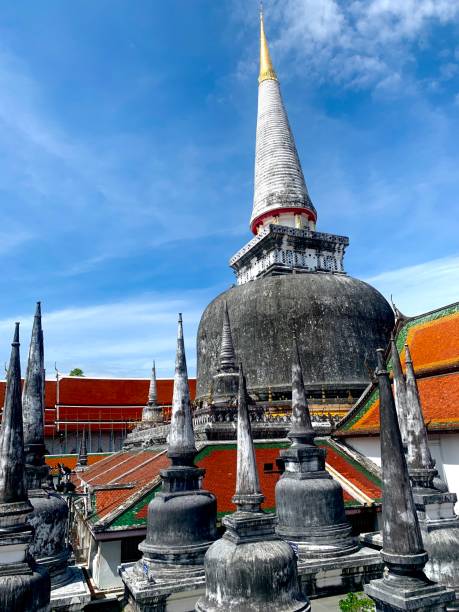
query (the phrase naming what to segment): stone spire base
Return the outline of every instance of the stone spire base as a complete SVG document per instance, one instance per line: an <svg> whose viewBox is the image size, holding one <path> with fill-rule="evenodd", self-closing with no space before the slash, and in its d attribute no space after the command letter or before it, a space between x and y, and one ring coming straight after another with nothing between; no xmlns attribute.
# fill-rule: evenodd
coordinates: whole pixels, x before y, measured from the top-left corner
<svg viewBox="0 0 459 612"><path fill-rule="evenodd" d="M459 611L459 518L455 513L454 508L457 498L455 493L437 491L433 489L413 489L413 496L425 548L429 555L429 559L424 568L425 573L428 578L444 586L455 589L456 595L456 606Z"/></svg>
<svg viewBox="0 0 459 612"><path fill-rule="evenodd" d="M311 607L308 598L300 594L295 556L292 547L275 533L276 517L263 512L260 507L264 497L261 493L248 409L246 381L240 364L239 377L236 488L232 501L238 508L234 514L224 517L223 524L227 529L224 535L210 547L205 557L206 593L196 604L195 610L202 612L290 612L310 611Z"/></svg>
<svg viewBox="0 0 459 612"><path fill-rule="evenodd" d="M194 609L199 612L246 612L249 608L255 612L309 612L311 608L310 602L298 593L296 563L292 547L275 534L276 517L262 512L239 511L224 518L222 522L227 529L223 537L212 545L205 557L206 577L206 596L200 599Z"/></svg>
<svg viewBox="0 0 459 612"><path fill-rule="evenodd" d="M378 580L373 580L370 584L365 586L365 592L374 600L377 612L388 612L402 610L438 612L445 610L445 606L452 601L454 594L440 585L428 581L423 574L419 577L403 575L397 576L391 571L387 576Z"/></svg>

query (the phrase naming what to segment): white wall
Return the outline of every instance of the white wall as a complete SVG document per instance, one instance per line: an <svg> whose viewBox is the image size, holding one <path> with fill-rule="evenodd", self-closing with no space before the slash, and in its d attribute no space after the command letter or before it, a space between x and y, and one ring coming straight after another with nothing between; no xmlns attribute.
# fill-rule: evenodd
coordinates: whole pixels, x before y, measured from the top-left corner
<svg viewBox="0 0 459 612"><path fill-rule="evenodd" d="M381 459L380 440L379 436L375 436L367 437L361 436L363 437L349 437L345 439L346 443L360 453L371 460L379 466L381 466Z"/></svg>
<svg viewBox="0 0 459 612"><path fill-rule="evenodd" d="M117 587L122 587L123 583L117 571L117 569L121 562L121 540L113 541L99 541L97 544L97 551L92 562L92 574L95 585L100 589L107 589Z"/></svg>
<svg viewBox="0 0 459 612"><path fill-rule="evenodd" d="M440 436L440 452L438 456L435 452L435 445L432 449L434 452L434 456L437 460L438 465L441 465L443 473L442 475L449 488L450 492L455 492L459 496L459 433L452 434L444 434ZM455 508L457 513L459 513L459 503L457 503Z"/></svg>
<svg viewBox="0 0 459 612"><path fill-rule="evenodd" d="M459 499L459 434L454 433L450 434L440 434L429 434L429 444L433 458L436 460L436 467L440 476L447 484L450 492L455 492ZM349 437L345 440L347 444L380 466L381 464L381 458L380 441L379 436L363 436L361 437ZM459 513L459 501L456 505L456 513Z"/></svg>

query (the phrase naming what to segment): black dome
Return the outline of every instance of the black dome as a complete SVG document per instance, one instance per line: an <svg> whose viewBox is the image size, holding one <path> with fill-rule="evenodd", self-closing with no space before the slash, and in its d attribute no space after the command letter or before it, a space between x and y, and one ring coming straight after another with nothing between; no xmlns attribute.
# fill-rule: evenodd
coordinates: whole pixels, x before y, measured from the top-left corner
<svg viewBox="0 0 459 612"><path fill-rule="evenodd" d="M387 301L376 289L361 281L345 275L320 273L267 277L234 287L217 296L204 311L199 326L197 340L197 399L205 397L209 394L212 377L216 372L222 327L223 305L227 302L237 360L242 362L250 391L287 390L291 389L291 356L293 333L297 335L306 384L311 388L330 390L363 388L369 381L369 369L376 365L375 348L385 347L394 324L393 312Z"/></svg>

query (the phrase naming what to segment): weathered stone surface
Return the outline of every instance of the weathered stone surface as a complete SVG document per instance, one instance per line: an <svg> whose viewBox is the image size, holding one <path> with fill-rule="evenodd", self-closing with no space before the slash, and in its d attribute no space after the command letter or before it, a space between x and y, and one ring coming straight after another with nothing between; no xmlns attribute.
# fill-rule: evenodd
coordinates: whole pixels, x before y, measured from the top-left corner
<svg viewBox="0 0 459 612"><path fill-rule="evenodd" d="M269 531L258 539L248 533L245 541L237 543L225 536L215 543L208 551L205 562L206 574L206 596L198 601L195 610L205 612L244 612L253 611L288 612L310 610L310 603L298 596L298 585L295 561L293 551L287 543L274 537ZM255 518L252 526L256 532L257 522ZM271 530L273 525L271 520Z"/></svg>
<svg viewBox="0 0 459 612"><path fill-rule="evenodd" d="M45 570L24 563L17 567L13 575L7 575L3 574L3 568L0 564L0 610L4 611L31 612L48 612L50 609L50 579Z"/></svg>
<svg viewBox="0 0 459 612"><path fill-rule="evenodd" d="M229 263L235 274L238 285L267 276L316 272L344 273L344 252L349 243L348 237L314 231L306 228L300 229L272 223L268 223L247 243L231 257Z"/></svg>
<svg viewBox="0 0 459 612"><path fill-rule="evenodd" d="M27 521L34 531L34 536L29 550L39 565L44 567L49 571L53 588L69 582L72 576L66 571L70 552L66 542L68 515L68 506L62 497L56 492L49 490L32 490L30 494L30 500L33 506L33 512L27 516Z"/></svg>
<svg viewBox="0 0 459 612"><path fill-rule="evenodd" d="M396 346L393 334L391 334L391 355L393 375L394 398L402 441L406 447L407 441L407 417L406 394L406 384L402 369L399 352Z"/></svg>
<svg viewBox="0 0 459 612"><path fill-rule="evenodd" d="M221 340L221 314L224 301L227 302L235 351L239 360L244 363L249 392L264 391L280 389L291 392L291 332L296 331L301 360L309 365L305 381L307 389L324 389L328 394L336 390L363 389L369 382L368 368L375 366L374 352L378 345L386 345L394 320L392 310L384 298L373 288L363 282L344 275L311 273L307 274L264 278L232 288L216 297L202 314L197 337L197 400L207 397L218 359Z"/></svg>
<svg viewBox="0 0 459 612"><path fill-rule="evenodd" d="M459 609L459 518L454 511L454 506L458 498L454 493L436 491L424 489L413 489L413 494L424 544L429 557L425 567L425 573L429 579L456 590L457 608Z"/></svg>
<svg viewBox="0 0 459 612"><path fill-rule="evenodd" d="M179 314L176 358L173 393L172 411L169 435L168 457L170 457L174 465L191 465L193 461L196 451L192 419L189 387L184 342L183 334L182 315Z"/></svg>
<svg viewBox="0 0 459 612"><path fill-rule="evenodd" d="M159 424L163 422L162 407L157 405L157 388L156 373L155 362L153 362L147 403L144 408L142 414L142 426L144 427L149 424Z"/></svg>
<svg viewBox="0 0 459 612"><path fill-rule="evenodd" d="M387 566L387 571L382 579L371 581L365 588L365 592L375 601L376 610L386 611L399 610L438 611L446 609L446 605L455 599L455 593L429 581L423 572L428 556L424 549L408 473L392 390L385 364L383 349L378 349L378 368L376 372L378 377L380 400L382 473L383 481L383 548L381 552L382 557Z"/></svg>
<svg viewBox="0 0 459 612"><path fill-rule="evenodd" d="M21 377L19 347L19 324L16 325L7 377L7 388L0 432L0 610L19 610L27 612L44 612L49 610L50 590L50 577L44 568L38 569L27 550L32 539L32 530L25 520L33 509L28 499L26 485L21 393Z"/></svg>
<svg viewBox="0 0 459 612"><path fill-rule="evenodd" d="M359 549L351 534L351 527L346 518L342 488L325 470L325 451L314 444L315 433L312 427L306 395L297 341L293 345L292 372L292 426L288 434L293 444L287 449L283 450L280 454L285 463L285 470L275 488L277 513L279 523L276 530L279 535L297 548L299 561L314 558L321 559L352 554Z"/></svg>
<svg viewBox="0 0 459 612"><path fill-rule="evenodd" d="M19 354L19 323L17 323L12 344L11 356L7 376L7 384L5 401L1 423L0 438L0 504L5 504L23 502L31 510L31 506L27 499L27 492L25 476L25 462L21 394L21 372Z"/></svg>
<svg viewBox="0 0 459 612"><path fill-rule="evenodd" d="M87 430L83 429L80 444L78 455L78 460L77 465L79 468L83 468L87 466L88 460L87 454L86 431Z"/></svg>
<svg viewBox="0 0 459 612"><path fill-rule="evenodd" d="M141 612L159 612L165 609L165 603L170 593L183 589L195 589L201 587L204 578L203 563L204 555L217 536L216 525L216 497L209 492L201 489L201 484L205 471L194 466L196 452L191 411L181 314L179 318L172 415L169 437L168 455L171 460L171 467L161 471L162 488L148 505L147 531L146 538L138 547L143 553L142 559L134 564L123 564L119 571L126 588L126 593L131 609Z"/></svg>
<svg viewBox="0 0 459 612"><path fill-rule="evenodd" d="M238 443L236 489L233 501L237 506L237 512L224 518L223 523L227 530L222 538L210 547L205 558L206 594L197 602L195 610L203 612L246 612L277 611L281 612L310 611L309 600L299 593L296 563L292 548L275 535L275 517L262 512L259 507L264 498L260 491L248 410L246 383L240 364L238 406Z"/></svg>
<svg viewBox="0 0 459 612"><path fill-rule="evenodd" d="M49 470L45 463L44 424L44 392L45 388L44 379L45 375L44 364L44 351L43 334L41 320L41 305L38 301L36 308L29 351L28 361L22 397L23 410L24 444L26 468L27 489L35 489L47 484Z"/></svg>

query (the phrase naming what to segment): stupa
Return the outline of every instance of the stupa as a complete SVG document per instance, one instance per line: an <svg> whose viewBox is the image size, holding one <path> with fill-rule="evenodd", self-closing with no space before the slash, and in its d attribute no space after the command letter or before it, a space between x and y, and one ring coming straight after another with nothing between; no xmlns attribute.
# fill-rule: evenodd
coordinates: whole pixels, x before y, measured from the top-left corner
<svg viewBox="0 0 459 612"><path fill-rule="evenodd" d="M7 377L7 388L0 432L0 609L5 611L16 610L23 612L48 612L50 599L50 578L45 568L37 566L30 550L33 534L33 530L28 519L33 510L27 494L21 395L21 376L19 346L19 323L16 324Z"/></svg>
<svg viewBox="0 0 459 612"><path fill-rule="evenodd" d="M293 549L275 534L275 516L262 512L261 507L264 498L260 489L248 409L246 383L240 364L239 375L237 437L237 465L236 490L233 500L238 509L234 514L225 516L223 520L226 531L222 538L210 547L205 557L206 593L198 602L195 609L199 612L282 612L310 611L310 602L299 593L296 563Z"/></svg>
<svg viewBox="0 0 459 612"><path fill-rule="evenodd" d="M424 574L423 569L428 559L428 555L425 550L419 525L398 423L396 409L388 373L385 367L384 350L378 348L378 367L376 373L378 378L380 402L382 478L383 482L383 503L382 508L383 540L382 557L387 567L383 578L371 581L365 588L365 592L375 601L377 611L386 612L405 610L421 612L446 610L446 606L455 599L455 592L430 581Z"/></svg>
<svg viewBox="0 0 459 612"><path fill-rule="evenodd" d="M162 408L157 403L157 392L156 369L155 362L153 362L150 381L148 399L147 403L142 412L142 424L146 426L163 423Z"/></svg>
<svg viewBox="0 0 459 612"><path fill-rule="evenodd" d="M279 524L276 529L278 535L288 541L298 553L298 568L304 593L315 596L361 588L363 584L381 573L382 569L380 558L377 552L368 548L360 548L351 534L351 526L346 518L342 487L325 470L326 450L314 444L315 432L312 426L305 389L298 345L295 337L293 345L292 378L292 409L291 426L287 435L293 444L279 453L286 467L276 486L276 507Z"/></svg>
<svg viewBox="0 0 459 612"><path fill-rule="evenodd" d="M30 552L40 566L48 570L51 580L51 598L53 610L78 611L91 600L90 592L80 568L68 565L71 552L67 539L69 510L65 499L53 489L48 467L45 462L44 423L44 382L45 378L44 359L44 344L41 315L41 305L38 301L34 319L22 399L24 428L24 444L26 463L25 467L29 498L34 510L26 518L34 530L33 540L30 546Z"/></svg>
<svg viewBox="0 0 459 612"><path fill-rule="evenodd" d="M179 315L172 413L167 455L171 461L170 467L161 471L162 488L148 505L147 532L146 539L138 546L144 555L139 562L120 566L120 574L125 585L127 598L134 610L143 612L160 611L165 609L167 598L174 592L202 587L204 580L203 556L217 536L216 525L216 500L212 493L201 488L201 482L206 471L194 466L194 458L197 452L193 430L183 332L182 319Z"/></svg>
<svg viewBox="0 0 459 612"><path fill-rule="evenodd" d="M430 556L424 568L428 578L455 590L459 600L459 517L455 514L454 507L457 500L456 494L445 491L443 481L441 491L436 486L438 473L430 451L425 423L411 355L407 343L405 347L406 383L403 377L399 354L392 340L392 363L394 375L394 388L401 391L400 395L396 392L396 408L401 431L405 432L406 446L406 458L418 519L425 548ZM459 610L459 601L456 605Z"/></svg>
<svg viewBox="0 0 459 612"><path fill-rule="evenodd" d="M197 336L197 402L205 402L212 386L222 338L221 314L226 306L230 314L232 338L238 359L244 363L249 394L257 401L288 399L291 391L291 329L296 330L301 357L308 366L305 384L310 396L348 403L349 408L369 383L368 369L373 366L376 347L386 344L394 322L392 309L382 295L371 286L346 274L344 264L344 254L349 242L348 237L316 231L318 214L307 189L294 138L281 94L280 84L271 60L263 20L261 15L260 40L260 59L253 209L249 225L255 236L231 258L230 265L236 276L237 285L222 293L209 304L202 315Z"/></svg>

